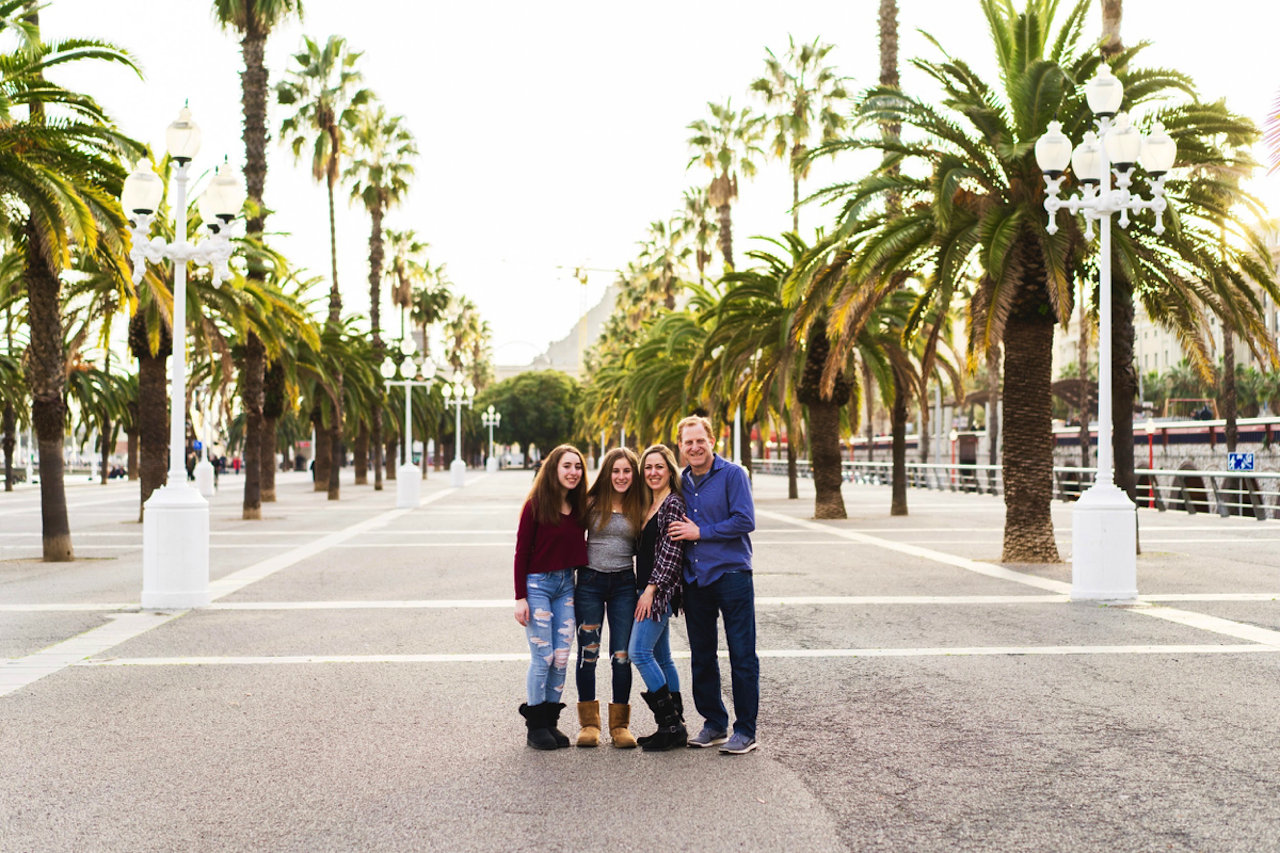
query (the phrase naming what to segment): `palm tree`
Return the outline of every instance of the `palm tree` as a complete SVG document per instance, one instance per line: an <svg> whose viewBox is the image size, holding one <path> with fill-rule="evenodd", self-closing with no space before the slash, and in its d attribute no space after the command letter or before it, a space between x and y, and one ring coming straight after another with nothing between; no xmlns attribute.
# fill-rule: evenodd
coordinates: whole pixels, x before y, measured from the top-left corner
<svg viewBox="0 0 1280 853"><path fill-rule="evenodd" d="M698 274L698 284L705 287L705 268L712 258L711 249L717 233L717 225L710 215L711 211L705 188L698 187L689 189L684 192L684 207L678 215L676 228L682 238L691 242Z"/></svg>
<svg viewBox="0 0 1280 853"><path fill-rule="evenodd" d="M735 111L727 99L724 104L707 103L711 119L701 118L687 126L695 134L687 141L694 153L687 166L701 164L711 171L713 177L708 188L708 203L718 214L718 242L726 269L733 270L731 205L738 194L738 172L749 178L757 172L754 157L762 156L763 152L759 145L764 133L763 117L753 114L749 107Z"/></svg>
<svg viewBox="0 0 1280 853"><path fill-rule="evenodd" d="M341 298L338 279L335 210L335 187L341 174L341 163L347 147L345 136L354 126L359 108L373 98L370 90L359 88L362 76L355 66L362 53L349 50L344 38L331 35L323 47L305 36L303 50L294 55L295 66L276 90L280 105L295 107L295 112L284 120L281 127L282 141L289 145L296 159L302 160L304 149L310 148L313 179L326 183L331 251L331 280L328 321L333 327L341 323ZM340 372L334 376L335 392L330 429L330 452L333 459L328 484L329 498L334 501L340 498L338 458L341 452L342 428L342 381Z"/></svg>
<svg viewBox="0 0 1280 853"><path fill-rule="evenodd" d="M777 107L777 112L766 119L773 133L771 145L773 155L780 159L787 158L793 184L792 231L799 234L799 183L807 175L811 164L804 156L816 128L822 142L831 142L847 123L842 111L849 96L844 86L845 78L838 75L833 66L823 64L834 45L821 43L819 39L798 46L790 35L784 61L767 48L766 68L768 73L751 84L751 90L761 95L768 105Z"/></svg>
<svg viewBox="0 0 1280 853"><path fill-rule="evenodd" d="M233 29L240 34L244 70L241 75L242 89L243 138L245 149L244 173L247 195L246 237L251 241L262 242L267 212L264 197L267 168L266 150L267 136L266 126L269 73L264 61L266 44L272 30L289 19L302 17L302 0L213 0L214 16L223 29ZM272 478L271 494L274 499L274 447L263 443L266 426L262 389L264 380L263 346L250 331L244 350L243 404L246 416L244 448L245 475L242 514L244 519L260 519L264 474ZM256 261L250 260L247 272L248 279L260 286L266 283L266 271Z"/></svg>
<svg viewBox="0 0 1280 853"><path fill-rule="evenodd" d="M66 561L74 558L66 510L62 453L65 418L66 362L62 321L61 274L68 264L72 242L123 272L127 264L123 240L125 222L116 199L125 174L119 160L121 152L138 152L138 145L115 131L105 112L88 95L73 92L44 80L44 71L55 65L82 60L113 62L137 71L127 54L104 42L72 38L52 45L41 42L37 3L11 1L0 5L0 29L19 31L24 43L15 53L0 56L0 158L2 217L14 244L22 250L30 340L24 363L25 380L32 397L32 419L39 442L42 501L42 548L45 561ZM26 107L26 117L14 120L12 107Z"/></svg>
<svg viewBox="0 0 1280 853"><path fill-rule="evenodd" d="M383 217L388 210L398 205L406 195L413 172L412 160L417 156L417 147L401 116L387 116L383 105L360 110L352 136L357 155L346 176L352 183L352 197L362 201L371 218L370 249L370 317L372 332L372 355L375 364L380 364L384 353L380 322L381 294L384 254ZM376 490L382 490L382 406L373 406L371 410L371 433Z"/></svg>

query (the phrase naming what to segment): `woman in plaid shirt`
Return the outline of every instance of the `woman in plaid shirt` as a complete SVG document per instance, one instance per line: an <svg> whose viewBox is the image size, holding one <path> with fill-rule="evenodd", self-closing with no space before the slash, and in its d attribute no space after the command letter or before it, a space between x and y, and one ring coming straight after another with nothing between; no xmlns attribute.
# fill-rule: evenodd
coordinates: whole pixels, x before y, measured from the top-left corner
<svg viewBox="0 0 1280 853"><path fill-rule="evenodd" d="M640 593L627 653L650 691L640 694L654 714L658 729L655 734L637 739L645 751L661 751L686 746L687 734L682 717L682 704L678 676L670 651L669 624L671 617L679 611L682 576L683 542L672 540L667 534L668 524L684 517L687 508L680 494L679 470L672 452L665 445L653 445L640 457L640 471L652 496L637 550L636 565L637 588Z"/></svg>

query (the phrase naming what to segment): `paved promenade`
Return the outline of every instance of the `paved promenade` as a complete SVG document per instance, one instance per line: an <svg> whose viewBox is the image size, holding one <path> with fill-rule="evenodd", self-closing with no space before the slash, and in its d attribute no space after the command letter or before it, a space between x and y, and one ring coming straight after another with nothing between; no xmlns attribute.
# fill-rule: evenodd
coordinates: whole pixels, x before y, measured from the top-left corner
<svg viewBox="0 0 1280 853"><path fill-rule="evenodd" d="M141 562L136 483L68 486L77 563L40 563L38 490L0 495L0 851L363 850L1101 850L1253 851L1276 848L1280 834L1280 523L1141 512L1140 605L1122 608L1068 602L1069 566L999 565L1003 503L987 496L912 492L908 518L890 518L888 488L845 485L848 521L813 522L811 485L787 502L783 478L757 477L756 581L762 680L759 751L739 758L711 751L529 750L518 715L527 656L523 633L511 617L511 560L517 511L532 479L528 472L470 473L465 489L449 489L447 475L432 474L416 510L394 510L394 492L344 484L342 502L330 503L299 475L284 475L261 523L239 520L240 479L227 476L211 510L214 606L197 612L139 613ZM1070 508L1054 506L1060 549L1070 556ZM636 680L632 698L637 734L653 729ZM687 646L680 621L672 640L687 688Z"/></svg>

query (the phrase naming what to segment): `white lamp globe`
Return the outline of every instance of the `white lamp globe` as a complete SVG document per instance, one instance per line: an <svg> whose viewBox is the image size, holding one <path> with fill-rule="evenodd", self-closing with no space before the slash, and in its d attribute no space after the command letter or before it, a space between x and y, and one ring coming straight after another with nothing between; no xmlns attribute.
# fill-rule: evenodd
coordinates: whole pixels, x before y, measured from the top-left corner
<svg viewBox="0 0 1280 853"><path fill-rule="evenodd" d="M164 196L164 183L154 170L151 161L143 159L139 161L124 183L120 202L125 213L144 216L154 214Z"/></svg>
<svg viewBox="0 0 1280 853"><path fill-rule="evenodd" d="M212 224L219 220L224 224L228 223L240 213L245 201L246 193L240 180L225 163L218 167L212 180L201 196L198 204L201 217L206 223Z"/></svg>
<svg viewBox="0 0 1280 853"><path fill-rule="evenodd" d="M396 375L396 363L389 357L384 360L380 366L380 374L386 379L390 380Z"/></svg>
<svg viewBox="0 0 1280 853"><path fill-rule="evenodd" d="M190 110L185 105L180 111L178 118L166 129L166 148L169 154L180 164L184 164L190 161L198 153L201 142L201 132L198 126L192 119Z"/></svg>
<svg viewBox="0 0 1280 853"><path fill-rule="evenodd" d="M1035 154L1037 163L1043 172L1051 178L1056 178L1062 175L1070 162L1072 150L1070 139L1062 132L1062 126L1059 121L1049 122L1047 132L1038 139L1035 145Z"/></svg>
<svg viewBox="0 0 1280 853"><path fill-rule="evenodd" d="M1162 123L1157 122L1154 126L1152 131L1142 142L1139 161L1143 168L1154 177L1160 177L1171 169L1176 159L1177 149L1176 143L1167 133Z"/></svg>
<svg viewBox="0 0 1280 853"><path fill-rule="evenodd" d="M1086 99L1091 110L1097 115L1104 117L1110 117L1117 113L1123 101L1123 86L1118 79L1114 77L1110 67L1103 62L1095 76L1085 87Z"/></svg>
<svg viewBox="0 0 1280 853"><path fill-rule="evenodd" d="M1082 142L1074 150L1071 160L1072 169L1078 181L1083 184L1099 184L1102 176L1102 163L1101 148L1096 134L1088 131L1084 136Z"/></svg>
<svg viewBox="0 0 1280 853"><path fill-rule="evenodd" d="M1115 126L1104 136L1107 154L1114 168L1121 173L1130 171L1137 162L1141 150L1142 136L1133 125L1127 113L1119 113L1115 119Z"/></svg>

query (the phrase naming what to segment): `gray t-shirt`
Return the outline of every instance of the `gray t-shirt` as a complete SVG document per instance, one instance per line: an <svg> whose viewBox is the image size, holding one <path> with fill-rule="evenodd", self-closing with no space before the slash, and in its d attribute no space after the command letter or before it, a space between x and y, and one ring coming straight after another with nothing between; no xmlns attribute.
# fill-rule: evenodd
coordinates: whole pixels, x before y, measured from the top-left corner
<svg viewBox="0 0 1280 853"><path fill-rule="evenodd" d="M636 550L636 537L625 515L618 512L612 512L603 530L598 530L593 526L589 529L587 545L589 567L597 572L608 573L625 571L633 569Z"/></svg>

